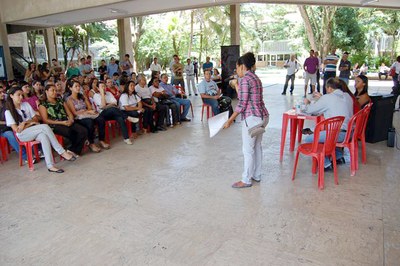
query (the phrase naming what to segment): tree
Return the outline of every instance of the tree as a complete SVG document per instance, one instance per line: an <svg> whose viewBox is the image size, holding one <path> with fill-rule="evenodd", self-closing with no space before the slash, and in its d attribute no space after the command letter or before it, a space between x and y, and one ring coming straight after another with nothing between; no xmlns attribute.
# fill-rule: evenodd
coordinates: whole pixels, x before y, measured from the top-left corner
<svg viewBox="0 0 400 266"><path fill-rule="evenodd" d="M32 31L28 31L27 34L29 50L30 57L32 58L34 63L37 64L36 46L37 36L39 32L38 30L34 30Z"/></svg>
<svg viewBox="0 0 400 266"><path fill-rule="evenodd" d="M140 40L142 36L145 32L145 28L143 27L146 21L146 17L141 16L139 17L132 17L131 19L131 23L132 35L133 39L132 42L134 55L133 56L133 69L137 70L138 68L138 63L137 59L139 56L138 52L139 50L139 46Z"/></svg>
<svg viewBox="0 0 400 266"><path fill-rule="evenodd" d="M331 6L309 6L299 5L298 7L301 15L304 21L306 33L312 49L320 51L321 57L325 57L332 48L332 36L334 17L337 11L337 7Z"/></svg>

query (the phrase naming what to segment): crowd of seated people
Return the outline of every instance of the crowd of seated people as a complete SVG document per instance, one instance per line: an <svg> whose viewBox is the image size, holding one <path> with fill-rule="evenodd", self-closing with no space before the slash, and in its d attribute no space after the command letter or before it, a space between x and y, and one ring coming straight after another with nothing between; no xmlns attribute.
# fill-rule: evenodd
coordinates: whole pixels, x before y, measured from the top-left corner
<svg viewBox="0 0 400 266"><path fill-rule="evenodd" d="M185 121L191 121L186 117L191 104L190 100L183 97L184 92L168 83L168 75L163 73L163 83L159 79L159 72L151 78L151 87L147 85L146 75L142 74L120 72L119 64L113 59L108 66L103 61L102 80L96 79L87 58L82 58L80 67L76 67L72 62L65 75L57 61L53 60L53 66L50 70L47 64L42 64L39 71L33 62L28 69L24 81L15 81L7 83L0 83L0 133L15 151L19 152L19 141L26 141L39 140L41 144L40 152L44 155L47 167L50 172L61 173L65 171L55 167L51 150L53 149L64 158L71 161L82 155L86 145L91 151L97 153L104 149L110 149L110 145L106 140L106 131L110 125L107 121L111 121L121 130L124 142L129 145L133 144L129 133L133 132L134 139L141 133L165 131L169 127L173 127ZM26 164L28 159L26 151L22 150L22 156ZM125 68L129 67L129 57L125 57ZM112 68L117 72L111 73Z"/></svg>

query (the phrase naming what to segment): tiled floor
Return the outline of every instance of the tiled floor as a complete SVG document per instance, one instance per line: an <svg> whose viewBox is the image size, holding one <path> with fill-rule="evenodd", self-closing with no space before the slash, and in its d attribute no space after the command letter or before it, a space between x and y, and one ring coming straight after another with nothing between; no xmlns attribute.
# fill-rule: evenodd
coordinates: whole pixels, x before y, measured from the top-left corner
<svg viewBox="0 0 400 266"><path fill-rule="evenodd" d="M264 156L264 179L247 190L235 190L230 187L233 182L239 180L242 168L241 135L239 123L210 140L206 121L200 122L201 100L192 96L195 113L194 121L162 133L142 136L131 146L125 145L120 138L112 140L112 149L98 154L86 154L73 163L63 161L58 165L67 171L61 175L47 173L43 162L35 166L36 170L30 173L26 167L20 168L15 153L0 168L0 265L400 265L400 151L387 147L385 142L368 145L368 165L360 164L360 169L354 177L349 177L349 164L339 166L339 186L333 184L333 173L326 173L325 190L317 190L317 177L311 174L309 158L301 157L295 182L291 181L294 156L286 146L283 163L279 163L281 113L293 106L293 99L301 99L302 81L298 79L294 96L280 96L283 78L263 76L266 104L271 114L270 123L263 140ZM371 91L388 92L390 82L371 82ZM400 115L395 113L394 125L400 130Z"/></svg>

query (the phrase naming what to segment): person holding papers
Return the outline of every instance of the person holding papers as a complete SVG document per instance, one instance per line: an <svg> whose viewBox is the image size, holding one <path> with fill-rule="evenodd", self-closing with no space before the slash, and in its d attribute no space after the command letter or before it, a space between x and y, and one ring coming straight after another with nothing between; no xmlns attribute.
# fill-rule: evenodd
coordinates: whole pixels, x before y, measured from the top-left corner
<svg viewBox="0 0 400 266"><path fill-rule="evenodd" d="M263 88L260 80L253 70L256 62L255 57L253 53L246 53L238 59L236 66L237 73L241 83L238 84L237 80L233 80L231 83L238 93L238 103L233 113L223 127L228 128L240 113L242 120L242 136L244 160L244 168L241 181L236 182L231 186L234 188L244 188L253 186L251 181L260 182L261 179L262 146L261 148L262 137L269 120L269 114L263 100Z"/></svg>

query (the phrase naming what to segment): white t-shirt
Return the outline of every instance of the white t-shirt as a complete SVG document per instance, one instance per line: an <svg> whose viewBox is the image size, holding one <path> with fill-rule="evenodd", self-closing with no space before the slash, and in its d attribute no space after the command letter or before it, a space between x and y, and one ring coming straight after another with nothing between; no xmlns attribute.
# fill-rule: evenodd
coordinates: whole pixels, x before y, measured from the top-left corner
<svg viewBox="0 0 400 266"><path fill-rule="evenodd" d="M299 69L299 65L295 59L295 61L287 60L285 64L287 67L287 75L291 75L295 74L295 72Z"/></svg>
<svg viewBox="0 0 400 266"><path fill-rule="evenodd" d="M135 90L137 94L138 95L143 99L147 99L152 98L152 93L148 86L146 84L144 88L142 88L139 84L135 86Z"/></svg>
<svg viewBox="0 0 400 266"><path fill-rule="evenodd" d="M33 109L30 105L30 104L26 102L22 102L21 105L21 109L16 109L17 111L21 116L24 122L32 119L35 115L35 113ZM12 116L10 111L6 109L5 114L5 118L7 126L11 127L11 125L15 125L20 124L16 122Z"/></svg>
<svg viewBox="0 0 400 266"><path fill-rule="evenodd" d="M194 76L194 68L193 64L190 63L189 65L187 64L184 65L184 72L185 72L187 76Z"/></svg>
<svg viewBox="0 0 400 266"><path fill-rule="evenodd" d="M400 74L400 64L397 60L396 62L394 62L392 66L391 67L391 68L395 68L395 72L398 74Z"/></svg>
<svg viewBox="0 0 400 266"><path fill-rule="evenodd" d="M205 79L198 85L198 90L200 94L205 94L213 96L217 95L219 89L216 83L212 80L211 79L208 83Z"/></svg>
<svg viewBox="0 0 400 266"><path fill-rule="evenodd" d="M152 95L156 92L163 92L164 90L165 89L160 86L157 88L153 86L152 86L149 88L152 94ZM155 101L156 102L160 101L159 100L158 98L153 96L153 98Z"/></svg>
<svg viewBox="0 0 400 266"><path fill-rule="evenodd" d="M137 107L138 104L141 100L142 99L138 96L133 94L131 95L126 94L128 93L124 93L120 96L119 103L119 107L121 110L125 110L125 107Z"/></svg>
<svg viewBox="0 0 400 266"><path fill-rule="evenodd" d="M97 107L100 113L102 111L101 104L101 94L99 93L95 93L93 97L93 101ZM113 95L108 91L107 92L106 90L105 95L106 104L117 104L117 101Z"/></svg>
<svg viewBox="0 0 400 266"><path fill-rule="evenodd" d="M154 64L154 61L150 66L150 70L153 71L158 71L160 74L162 71L161 65L157 63L158 64Z"/></svg>

